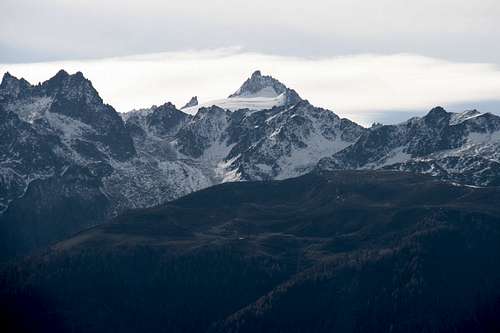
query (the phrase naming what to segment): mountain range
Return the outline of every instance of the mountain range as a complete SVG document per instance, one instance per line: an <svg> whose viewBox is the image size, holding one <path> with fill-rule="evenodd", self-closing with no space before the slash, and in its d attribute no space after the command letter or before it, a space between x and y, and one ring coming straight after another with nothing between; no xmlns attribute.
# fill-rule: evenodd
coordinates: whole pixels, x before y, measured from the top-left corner
<svg viewBox="0 0 500 333"><path fill-rule="evenodd" d="M276 79L256 71L234 92L224 99L202 103L195 96L181 109L170 103L120 114L104 102L92 85L80 72L71 75L62 70L49 80L35 86L6 72L0 85L0 238L2 258L23 254L65 238L84 229L101 223L127 210L156 206L215 184L238 181L277 180L301 176L314 170L381 169L428 174L464 186L498 186L499 165L500 117L492 114L470 111L451 113L439 107L432 109L426 116L395 125L377 125L365 128L326 109L315 107Z"/></svg>

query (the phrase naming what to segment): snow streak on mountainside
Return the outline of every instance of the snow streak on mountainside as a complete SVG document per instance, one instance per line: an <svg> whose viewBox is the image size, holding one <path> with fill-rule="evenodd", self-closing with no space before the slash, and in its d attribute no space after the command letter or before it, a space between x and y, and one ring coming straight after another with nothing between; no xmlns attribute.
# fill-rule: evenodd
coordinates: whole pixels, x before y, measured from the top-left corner
<svg viewBox="0 0 500 333"><path fill-rule="evenodd" d="M217 105L204 106L203 104L183 109L183 113L170 104L163 114L169 114L168 121L153 120L160 113L162 107L145 110L134 111L123 116L137 146L154 151L161 141L165 148L157 156L164 154L164 159L178 159L195 166L213 183L242 180L278 179L302 174L312 170L320 159L336 152L353 143L366 130L357 124L340 118L330 111L314 107L300 98L298 94L270 76L264 76L257 70L238 90L227 99ZM160 128L168 128L168 133L161 133ZM197 113L193 116L189 115L195 107Z"/></svg>
<svg viewBox="0 0 500 333"><path fill-rule="evenodd" d="M54 235L76 232L84 227L100 223L105 219L126 209L153 206L189 193L221 182L247 180L278 179L301 175L313 169L320 159L331 155L355 142L367 130L353 122L340 118L330 111L314 107L299 97L297 93L270 76L263 76L257 71L233 94L220 105L200 106L194 97L181 112L171 103L119 115L111 106L104 104L89 80L79 72L72 75L60 70L51 80L35 86L5 73L0 89L0 208L3 212L0 225L11 240L32 235L31 229L41 228L30 242L35 247L54 240ZM80 214L81 220L72 228L59 228L72 219L66 214ZM93 211L79 204L83 201L94 202L100 202ZM33 215L24 216L27 206L33 207ZM193 108L197 110L194 115L183 112ZM43 223L54 223L50 227Z"/></svg>
<svg viewBox="0 0 500 333"><path fill-rule="evenodd" d="M0 91L2 117L7 118L2 127L4 147L0 164L4 174L19 175L25 188L34 179L51 177L56 175L69 165L79 165L89 169L96 177L104 179L102 191L118 206L111 209L115 212L120 205L128 208L146 206L163 202L166 198L171 199L209 185L192 172L192 167L181 163L158 160L137 150L130 134L119 114L110 106L104 104L88 80L80 73L70 75L61 70L56 76L40 85L32 86L22 80L17 80L6 73ZM16 198L2 192L0 200L3 205Z"/></svg>
<svg viewBox="0 0 500 333"><path fill-rule="evenodd" d="M277 80L257 71L234 93L224 100L200 105L194 96L181 111L171 103L121 114L104 103L90 82L79 72L72 75L61 71L48 81L35 85L6 73L0 85L0 211L0 233L7 238L0 240L1 244L26 244L17 240L29 238L31 247L41 246L104 220L127 209L154 206L203 188L223 182L236 181L282 179L302 175L317 167L329 169L386 169L425 173L458 183L482 186L500 184L500 117L475 111L450 113L438 107L422 118L414 118L398 125L378 126L366 129L325 109L315 107ZM93 210L82 202L93 203Z"/></svg>
<svg viewBox="0 0 500 333"><path fill-rule="evenodd" d="M179 159L192 165L197 165L200 171L213 183L228 181L247 180L280 179L300 175L312 170L320 159L336 152L353 143L366 130L355 123L340 118L330 111L314 107L306 101L301 101L296 104L255 111L245 109L232 112L216 106L201 108L195 116L184 115L182 120L176 120L182 123L177 132L170 132L166 135L159 134L150 119L154 116L156 111L145 110L132 116L125 114L126 126L130 128L136 145L155 152L157 157L163 155L165 159ZM158 142L162 142L164 148L161 152L157 152ZM172 106L168 112L173 113L180 113ZM170 121L169 126L175 123Z"/></svg>
<svg viewBox="0 0 500 333"><path fill-rule="evenodd" d="M482 186L493 185L500 185L500 117L487 113L480 113L474 110L457 113L446 112L442 107L432 109L425 117L411 119L406 122L396 125L379 126L371 129L363 134L355 144L329 158L325 158L320 162L319 167L327 169L386 169L429 174L443 179L466 184Z"/></svg>

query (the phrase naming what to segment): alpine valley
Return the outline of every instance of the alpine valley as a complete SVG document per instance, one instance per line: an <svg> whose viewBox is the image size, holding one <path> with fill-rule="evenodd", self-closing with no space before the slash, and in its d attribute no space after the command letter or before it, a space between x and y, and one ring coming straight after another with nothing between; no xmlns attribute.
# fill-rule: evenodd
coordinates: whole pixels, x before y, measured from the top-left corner
<svg viewBox="0 0 500 333"><path fill-rule="evenodd" d="M385 169L429 174L465 186L496 186L500 180L500 117L472 110L461 113L450 113L439 107L432 109L425 117L412 119L398 125L377 125L365 128L328 110L316 107L279 81L256 71L228 98L200 104L195 96L181 109L170 103L120 114L103 101L88 79L80 72L71 75L62 70L49 80L35 86L6 72L0 85L0 256L5 258L28 253L32 250L43 247L89 227L100 224L126 210L155 206L207 187L224 182L285 179L305 174L317 168L328 170L345 169Z"/></svg>

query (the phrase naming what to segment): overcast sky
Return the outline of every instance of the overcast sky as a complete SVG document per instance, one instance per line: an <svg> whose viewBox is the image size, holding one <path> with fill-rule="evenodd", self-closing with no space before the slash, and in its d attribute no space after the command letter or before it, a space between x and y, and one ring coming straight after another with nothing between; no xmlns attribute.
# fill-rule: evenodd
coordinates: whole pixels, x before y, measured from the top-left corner
<svg viewBox="0 0 500 333"><path fill-rule="evenodd" d="M2 0L0 4L0 62L36 61L90 57L94 58L142 53L240 46L251 51L288 55L326 56L357 53L412 53L461 61L479 61L494 62L500 60L500 0L420 0L416 1L388 0L367 1L363 0L230 0L181 0L177 1L145 0Z"/></svg>
<svg viewBox="0 0 500 333"><path fill-rule="evenodd" d="M465 1L461 0L419 1L384 0L373 1L359 0L300 1L290 0L175 1L79 0L0 0L0 68L36 80L47 79L36 75L48 75L56 67L69 66L68 70L81 70L94 81L102 96L120 110L156 103L167 97L179 103L189 95L198 94L201 98L222 97L235 90L252 69L259 68L284 80L312 101L347 114L363 112L372 105L372 115L387 119L381 108L387 109L393 119L398 112L417 112L435 103L465 106L472 103L494 110L500 97L498 78L500 58L500 0ZM25 71L33 62L37 62L37 74ZM214 75L208 85L202 78L208 74ZM215 73L215 69L224 72L230 61L231 65L225 74ZM130 95L125 87L134 87L135 94ZM118 67L125 72L115 72ZM176 82L179 89L172 89ZM139 54L143 56L125 57Z"/></svg>

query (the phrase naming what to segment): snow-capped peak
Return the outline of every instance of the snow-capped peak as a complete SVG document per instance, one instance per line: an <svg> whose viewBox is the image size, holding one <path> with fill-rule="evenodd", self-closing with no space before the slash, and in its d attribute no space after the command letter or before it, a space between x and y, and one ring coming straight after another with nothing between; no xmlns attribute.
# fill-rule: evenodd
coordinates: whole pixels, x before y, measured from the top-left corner
<svg viewBox="0 0 500 333"><path fill-rule="evenodd" d="M233 111L244 109L248 109L253 111L270 109L277 106L290 105L294 105L302 100L298 94L294 90L287 87L284 84L270 76L262 75L258 69L247 79L237 91L225 99L214 100L206 102L193 106L182 108L184 112L191 114L197 113L200 108L205 107L218 106L226 110Z"/></svg>
<svg viewBox="0 0 500 333"><path fill-rule="evenodd" d="M284 84L270 76L262 75L260 71L256 70L243 84L237 91L229 96L229 98L242 97L250 98L255 97L266 97L271 98L276 97L283 94L287 95L288 94L293 95L293 98L297 101L301 99L296 92L286 87Z"/></svg>

